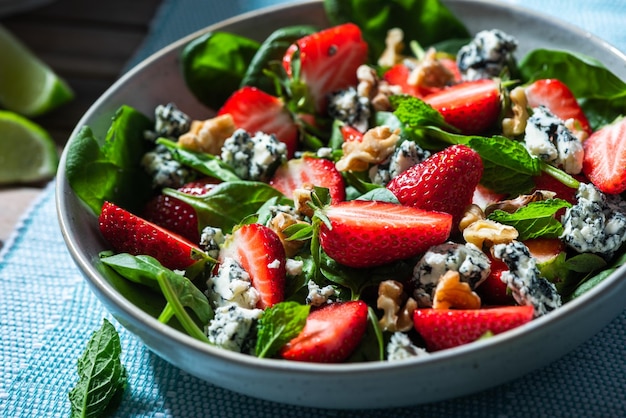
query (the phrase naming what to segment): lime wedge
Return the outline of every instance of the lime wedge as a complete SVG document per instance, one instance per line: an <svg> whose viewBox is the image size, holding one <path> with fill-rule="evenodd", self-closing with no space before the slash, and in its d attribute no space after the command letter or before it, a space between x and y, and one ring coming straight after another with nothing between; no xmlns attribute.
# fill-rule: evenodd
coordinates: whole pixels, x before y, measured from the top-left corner
<svg viewBox="0 0 626 418"><path fill-rule="evenodd" d="M55 174L58 163L58 153L55 143L48 133L41 127L33 122L13 112L7 111L0 111L0 184L21 183L34 182L50 178Z"/></svg>
<svg viewBox="0 0 626 418"><path fill-rule="evenodd" d="M0 67L0 106L29 117L40 115L72 99L73 93L69 86L46 64L38 58L23 44L8 31L0 25L0 51L2 51L2 63Z"/></svg>

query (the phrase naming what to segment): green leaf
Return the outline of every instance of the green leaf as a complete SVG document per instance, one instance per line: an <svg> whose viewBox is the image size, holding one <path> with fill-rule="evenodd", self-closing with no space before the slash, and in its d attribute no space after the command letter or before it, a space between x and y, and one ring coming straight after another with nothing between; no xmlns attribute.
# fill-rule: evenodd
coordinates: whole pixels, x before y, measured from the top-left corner
<svg viewBox="0 0 626 418"><path fill-rule="evenodd" d="M76 385L68 394L71 405L71 417L93 417L104 416L119 400L127 385L127 375L126 370L120 359L122 349L118 333L115 328L108 320L104 319L101 328L93 333L84 352L78 361L78 371L79 379Z"/></svg>
<svg viewBox="0 0 626 418"><path fill-rule="evenodd" d="M331 23L335 25L347 22L355 22L362 30L363 36L370 46L370 56L373 62L379 57L385 47L385 41L388 30L399 27L403 29L405 36L405 45L411 41L416 41L423 46L427 47L437 42L454 38L469 38L470 34L461 21L439 0L325 0L324 4L326 13Z"/></svg>
<svg viewBox="0 0 626 418"><path fill-rule="evenodd" d="M110 200L132 211L140 208L152 191L150 178L140 166L140 161L147 149L148 142L143 139L143 132L151 127L152 123L147 117L131 107L124 105L117 110L104 140L97 139L89 126L83 126L69 143L66 164L66 173L69 184L77 195L95 214L99 214L104 200Z"/></svg>
<svg viewBox="0 0 626 418"><path fill-rule="evenodd" d="M258 331L255 352L258 357L271 357L282 347L288 342L299 334L304 327L308 315L310 310L310 306L287 301L276 304L265 310L258 323Z"/></svg>
<svg viewBox="0 0 626 418"><path fill-rule="evenodd" d="M379 187L374 189L373 189L362 195L357 198L357 200L368 200L384 202L393 203L398 204L399 202L397 197L388 189L384 187Z"/></svg>
<svg viewBox="0 0 626 418"><path fill-rule="evenodd" d="M552 78L558 79L565 83L580 102L592 128L596 130L626 112L626 83L620 79L597 60L579 53L561 50L537 49L528 53L520 62L519 67L522 75L523 81L529 83L537 79Z"/></svg>
<svg viewBox="0 0 626 418"><path fill-rule="evenodd" d="M561 199L548 199L550 200L532 202L527 205L520 208L512 214L501 210L496 210L489 215L488 219L507 225L515 227L519 233L518 239L522 241L539 237L550 238L557 238L563 233L563 227L561 223L554 218L554 214L562 208L572 207L570 203Z"/></svg>
<svg viewBox="0 0 626 418"><path fill-rule="evenodd" d="M258 42L242 36L225 32L209 32L193 40L185 46L181 53L181 62L184 79L186 84L195 97L201 102L213 109L218 109L239 86L248 69L249 65L260 46Z"/></svg>
<svg viewBox="0 0 626 418"><path fill-rule="evenodd" d="M279 191L265 183L250 181L231 181L219 184L206 194L199 196L193 196L168 188L163 190L163 194L175 197L192 206L196 211L198 218L198 226L200 230L207 226L220 227L224 232L228 232L244 218L255 213L264 205L266 201L274 197L284 198L287 205L291 201L285 198Z"/></svg>

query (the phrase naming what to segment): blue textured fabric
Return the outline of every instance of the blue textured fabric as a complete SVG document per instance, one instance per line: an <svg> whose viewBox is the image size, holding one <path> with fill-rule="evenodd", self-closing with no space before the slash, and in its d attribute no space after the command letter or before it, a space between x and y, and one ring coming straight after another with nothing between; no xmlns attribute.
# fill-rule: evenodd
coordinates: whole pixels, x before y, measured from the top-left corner
<svg viewBox="0 0 626 418"><path fill-rule="evenodd" d="M92 332L100 326L104 317L112 321L120 333L123 351L122 359L129 373L129 386L116 413L115 417L353 417L366 418L380 416L415 417L626 417L626 310L593 338L549 366L504 385L476 394L442 402L384 411L322 410L285 405L251 398L209 384L187 374L154 355L110 316L89 289L67 251L56 220L53 185L49 184L0 254L0 415L7 417L63 417L69 415L70 407L67 394L77 381L76 363ZM136 62L170 42L214 22L246 10L283 2L269 0L218 2L194 0L165 0L154 22L154 29L132 62ZM620 1L589 1L585 2L524 0L523 5L570 21L626 50L626 29L620 20L626 18L626 5Z"/></svg>

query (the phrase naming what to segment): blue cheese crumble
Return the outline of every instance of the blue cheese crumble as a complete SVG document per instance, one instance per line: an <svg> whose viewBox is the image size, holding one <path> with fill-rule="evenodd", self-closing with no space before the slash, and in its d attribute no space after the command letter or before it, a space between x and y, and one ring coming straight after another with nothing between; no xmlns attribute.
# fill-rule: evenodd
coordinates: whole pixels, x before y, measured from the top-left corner
<svg viewBox="0 0 626 418"><path fill-rule="evenodd" d="M408 335L402 332L394 332L391 336L390 340L386 347L387 359L389 361L395 361L402 360L419 356L427 355L428 353L425 349L415 346L410 339Z"/></svg>
<svg viewBox="0 0 626 418"><path fill-rule="evenodd" d="M614 196L607 196L591 184L581 183L577 192L577 204L567 209L562 219L564 229L561 238L569 247L581 253L588 252L604 256L610 259L626 240L626 213L625 204L618 195Z"/></svg>
<svg viewBox="0 0 626 418"><path fill-rule="evenodd" d="M510 270L502 272L501 279L511 291L513 298L519 305L534 306L534 316L539 317L561 306L562 302L554 284L542 277L536 263L536 259L532 257L527 247L521 242L515 241L505 244L498 244L493 247L493 253L495 257L503 261Z"/></svg>
<svg viewBox="0 0 626 418"><path fill-rule="evenodd" d="M221 228L206 226L201 232L199 245L211 258L217 259L219 255L220 247L225 241L225 237Z"/></svg>
<svg viewBox="0 0 626 418"><path fill-rule="evenodd" d="M255 308L260 298L258 291L252 285L251 280L249 275L237 261L230 257L226 257L219 265L218 272L207 280L207 297L214 307L218 307L230 305L235 305L242 308L250 309Z"/></svg>
<svg viewBox="0 0 626 418"><path fill-rule="evenodd" d="M490 274L490 263L488 258L478 247L471 243L461 244L450 242L432 247L424 254L413 270L411 281L414 287L413 297L417 300L419 306L425 308L432 307L432 301L436 287L441 277L448 271L455 271L459 273L461 282L467 282L473 290L484 281Z"/></svg>
<svg viewBox="0 0 626 418"><path fill-rule="evenodd" d="M256 325L263 312L263 309L251 309L243 308L233 304L218 307L214 312L215 316L210 322L207 328L207 336L210 343L227 350L249 354L254 354L256 339Z"/></svg>
<svg viewBox="0 0 626 418"><path fill-rule="evenodd" d="M430 156L430 152L421 148L419 145L412 141L402 141L395 149L392 155L382 163L371 167L368 173L371 182L385 187L392 179L405 171L409 168L425 160Z"/></svg>
<svg viewBox="0 0 626 418"><path fill-rule="evenodd" d="M165 146L158 144L153 150L144 154L140 163L143 168L152 179L152 184L153 188L161 188L166 187L175 188L179 188L194 178L193 172L177 161L173 159L171 152Z"/></svg>
<svg viewBox="0 0 626 418"><path fill-rule="evenodd" d="M334 301L330 298L334 297L336 293L334 288L332 285L328 285L321 287L312 280L309 280L307 284L308 294L305 301L305 304L317 307Z"/></svg>
<svg viewBox="0 0 626 418"><path fill-rule="evenodd" d="M347 89L334 92L329 95L328 113L333 118L343 122L353 127L363 133L367 131L369 124L369 119L371 114L370 105L370 101L368 97L360 96L354 86Z"/></svg>
<svg viewBox="0 0 626 418"><path fill-rule="evenodd" d="M243 129L238 129L225 141L221 151L221 158L224 162L232 167L237 175L243 180L264 181L269 180L273 171L281 162L286 160L287 156L287 145L280 141L273 135L257 132L252 136Z"/></svg>
<svg viewBox="0 0 626 418"><path fill-rule="evenodd" d="M525 130L525 146L529 153L550 164L557 167L561 166L563 170L570 174L577 174L581 172L584 153L582 142L566 127L565 122L553 114L544 106L539 106L533 109L532 115L528 118Z"/></svg>
<svg viewBox="0 0 626 418"><path fill-rule="evenodd" d="M517 48L518 43L515 38L498 29L484 30L477 33L471 42L461 48L457 55L457 64L462 74L464 80L469 81L481 79L499 77L505 70L513 59L513 54Z"/></svg>
<svg viewBox="0 0 626 418"><path fill-rule="evenodd" d="M190 117L180 110L173 103L169 103L166 105L158 105L155 109L155 124L153 130L144 131L144 138L153 142L158 138L163 137L175 140L181 135L189 131L191 122Z"/></svg>

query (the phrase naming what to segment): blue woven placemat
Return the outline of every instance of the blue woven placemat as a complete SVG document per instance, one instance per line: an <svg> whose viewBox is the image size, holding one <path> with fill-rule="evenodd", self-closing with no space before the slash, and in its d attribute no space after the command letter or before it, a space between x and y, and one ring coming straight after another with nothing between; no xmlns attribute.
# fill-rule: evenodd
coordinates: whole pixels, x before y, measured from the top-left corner
<svg viewBox="0 0 626 418"><path fill-rule="evenodd" d="M64 417L69 415L70 407L67 394L77 380L76 363L92 332L101 326L102 318L110 319L119 331L123 350L122 359L129 373L129 385L115 417L354 417L365 418L381 416L414 417L626 417L626 310L593 338L551 365L509 383L477 394L438 403L380 411L343 411L303 408L250 398L206 383L172 366L148 350L110 316L88 288L67 251L56 220L53 184L49 184L0 254L0 415L7 417ZM135 58L135 62L181 36L240 11L283 2L275 0L230 3L193 0L166 0L154 22L154 30ZM560 16L588 29L624 50L626 46L626 31L619 22L626 14L622 1L589 1L585 3L562 1L545 2L525 0L524 5Z"/></svg>

